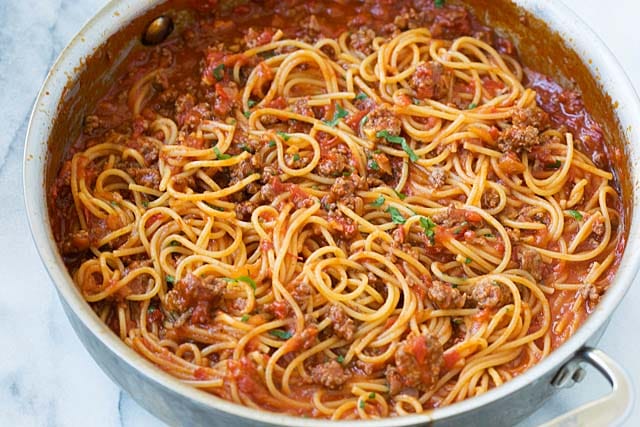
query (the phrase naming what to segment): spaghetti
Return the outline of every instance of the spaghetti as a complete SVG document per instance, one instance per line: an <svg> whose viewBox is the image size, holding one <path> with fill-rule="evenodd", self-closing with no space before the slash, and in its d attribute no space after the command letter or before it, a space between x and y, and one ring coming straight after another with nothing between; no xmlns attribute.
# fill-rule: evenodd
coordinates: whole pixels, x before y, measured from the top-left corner
<svg viewBox="0 0 640 427"><path fill-rule="evenodd" d="M62 211L57 236L79 289L101 319L143 357L191 385L246 406L300 415L338 419L386 417L421 412L485 393L534 365L574 332L612 280L623 241L621 205L611 172L597 165L577 132L543 111L532 86L544 76L526 73L515 56L464 30L452 35L425 25L408 28L398 23L393 31L368 29L334 36L295 37L295 32L249 27L246 45L210 45L204 53L199 81L187 79L179 91L169 82L184 78L173 54L184 46L171 40L156 49L144 68L136 60L123 85L109 95L118 113L103 102L87 121L84 138L61 171L51 199ZM465 14L464 8L427 4L434 14ZM119 123L101 121L100 110L121 118ZM181 35L187 46L195 30L187 29Z"/></svg>

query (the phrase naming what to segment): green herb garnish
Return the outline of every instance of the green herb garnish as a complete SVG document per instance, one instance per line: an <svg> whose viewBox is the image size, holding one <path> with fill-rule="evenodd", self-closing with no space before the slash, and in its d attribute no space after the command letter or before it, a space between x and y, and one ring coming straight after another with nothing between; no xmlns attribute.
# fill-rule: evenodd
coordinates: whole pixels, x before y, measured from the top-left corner
<svg viewBox="0 0 640 427"><path fill-rule="evenodd" d="M420 224L423 228L426 236L431 242L433 244L435 240L435 233L434 228L435 230L436 224L428 217L420 217L420 221L419 219Z"/></svg>
<svg viewBox="0 0 640 427"><path fill-rule="evenodd" d="M546 164L545 167L545 169L550 170L559 169L561 166L561 161L559 160L554 161L556 162Z"/></svg>
<svg viewBox="0 0 640 427"><path fill-rule="evenodd" d="M166 278L166 282L169 284L173 285L175 282L175 278L173 276L169 275L167 275Z"/></svg>
<svg viewBox="0 0 640 427"><path fill-rule="evenodd" d="M277 329L269 331L270 334L276 337L285 340L291 339L292 335L290 332L279 329Z"/></svg>
<svg viewBox="0 0 640 427"><path fill-rule="evenodd" d="M361 400L359 404L360 409L364 409L366 404L367 403L363 400Z"/></svg>
<svg viewBox="0 0 640 427"><path fill-rule="evenodd" d="M336 111L332 120L328 121L323 121L325 124L331 127L336 127L340 119L344 118L345 117L349 114L347 110L343 109L339 104L335 104L336 108Z"/></svg>
<svg viewBox="0 0 640 427"><path fill-rule="evenodd" d="M286 133L281 131L277 131L276 134L280 136L284 141L288 141L290 139L290 135Z"/></svg>
<svg viewBox="0 0 640 427"><path fill-rule="evenodd" d="M340 355L337 358L337 362L341 364L343 363L345 359L344 360L344 356Z"/></svg>
<svg viewBox="0 0 640 427"><path fill-rule="evenodd" d="M468 108L469 110L474 109L478 106L477 105L476 103L473 103L469 104Z"/></svg>
<svg viewBox="0 0 640 427"><path fill-rule="evenodd" d="M240 276L236 278L232 278L226 277L222 279L226 281L232 283L242 282L246 283L250 285L254 291L256 290L257 286L254 280L251 278L247 276Z"/></svg>
<svg viewBox="0 0 640 427"><path fill-rule="evenodd" d="M175 247L176 246L180 246L180 243L178 241L174 240L172 240L169 244L169 246Z"/></svg>
<svg viewBox="0 0 640 427"><path fill-rule="evenodd" d="M376 395L376 393L375 392L371 392L368 396L369 399L375 399Z"/></svg>
<svg viewBox="0 0 640 427"><path fill-rule="evenodd" d="M244 314L241 318L240 320L245 323L249 320L250 316L248 314Z"/></svg>
<svg viewBox="0 0 640 427"><path fill-rule="evenodd" d="M355 99L361 101L367 99L368 97L365 93L361 92L360 92L356 95Z"/></svg>
<svg viewBox="0 0 640 427"><path fill-rule="evenodd" d="M390 206L389 206L385 212L389 213L391 216L392 222L396 224L403 224L407 221L406 220L397 208Z"/></svg>
<svg viewBox="0 0 640 427"><path fill-rule="evenodd" d="M270 140L268 144L269 147L274 147L276 146L276 142L272 140Z"/></svg>
<svg viewBox="0 0 640 427"><path fill-rule="evenodd" d="M214 77L219 81L223 79L224 75L224 71L225 67L224 64L220 64L214 68L213 73Z"/></svg>
<svg viewBox="0 0 640 427"><path fill-rule="evenodd" d="M569 210L568 212L572 217L578 221L581 221L583 218L583 216L579 211L575 210Z"/></svg>
<svg viewBox="0 0 640 427"><path fill-rule="evenodd" d="M436 8L443 8L444 6L445 0L434 0L434 4Z"/></svg>
<svg viewBox="0 0 640 427"><path fill-rule="evenodd" d="M375 201L370 204L375 207L379 207L383 205L385 203L385 199L384 196L380 195L375 199Z"/></svg>
<svg viewBox="0 0 640 427"><path fill-rule="evenodd" d="M217 146L213 148L214 152L216 155L218 160L225 160L231 158L231 156L230 155L221 153Z"/></svg>
<svg viewBox="0 0 640 427"><path fill-rule="evenodd" d="M409 145L404 137L402 137L390 134L387 130L377 131L376 136L378 138L384 138L389 142L395 144L400 144L403 150L408 154L409 158L412 162L416 162L419 158L417 155Z"/></svg>
<svg viewBox="0 0 640 427"><path fill-rule="evenodd" d="M244 111L243 114L246 118L249 118L251 115L251 111Z"/></svg>
<svg viewBox="0 0 640 427"><path fill-rule="evenodd" d="M295 161L299 161L300 159L300 155L298 153L294 153L296 154L293 154L293 160Z"/></svg>
<svg viewBox="0 0 640 427"><path fill-rule="evenodd" d="M250 108L256 105L257 103L258 102L250 99L247 103Z"/></svg>
<svg viewBox="0 0 640 427"><path fill-rule="evenodd" d="M381 169L380 168L378 164L375 160L370 160L368 163L368 167L373 170L377 171Z"/></svg>
<svg viewBox="0 0 640 427"><path fill-rule="evenodd" d="M472 263L472 259L468 257L465 260L465 264L467 264L467 265Z"/></svg>
<svg viewBox="0 0 640 427"><path fill-rule="evenodd" d="M407 195L394 189L395 190L393 190L397 197L401 200L405 200L407 196Z"/></svg>

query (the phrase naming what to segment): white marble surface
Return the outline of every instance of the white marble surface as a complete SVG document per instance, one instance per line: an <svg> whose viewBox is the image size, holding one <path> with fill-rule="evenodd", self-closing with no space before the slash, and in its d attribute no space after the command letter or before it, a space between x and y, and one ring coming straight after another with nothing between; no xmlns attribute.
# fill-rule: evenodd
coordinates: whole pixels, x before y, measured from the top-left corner
<svg viewBox="0 0 640 427"><path fill-rule="evenodd" d="M0 0L0 115L3 125L0 135L0 259L0 386L0 426L70 426L89 425L97 427L137 426L156 426L162 424L141 408L102 373L79 342L66 319L32 242L25 217L22 193L21 170L23 143L29 114L38 89L55 57L88 18L104 4L106 0ZM636 0L605 2L601 0L565 0L569 5L595 29L617 56L636 87L640 90L640 32L637 27L640 5ZM600 346L623 365L632 378L640 385L640 342L637 331L640 320L640 311L635 306L640 300L640 283L636 283L616 312ZM606 383L590 369L587 379L576 387L562 392L524 424L533 425L603 394L607 389ZM640 425L640 409L637 400L630 416L624 426Z"/></svg>

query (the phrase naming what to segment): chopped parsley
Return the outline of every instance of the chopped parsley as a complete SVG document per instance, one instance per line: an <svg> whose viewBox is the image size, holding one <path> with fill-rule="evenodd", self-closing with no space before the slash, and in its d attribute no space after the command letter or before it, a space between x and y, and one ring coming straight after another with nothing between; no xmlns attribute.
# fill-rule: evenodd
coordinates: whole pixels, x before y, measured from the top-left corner
<svg viewBox="0 0 640 427"><path fill-rule="evenodd" d="M454 320L453 318L453 323L457 325L459 325L463 323L463 319L459 318L455 318Z"/></svg>
<svg viewBox="0 0 640 427"><path fill-rule="evenodd" d="M284 141L288 141L290 139L290 135L286 133L281 131L276 131L277 135L281 137Z"/></svg>
<svg viewBox="0 0 640 427"><path fill-rule="evenodd" d="M225 160L230 158L233 156L229 156L231 155L221 153L217 146L213 148L214 152L216 155L218 160Z"/></svg>
<svg viewBox="0 0 640 427"><path fill-rule="evenodd" d="M149 206L149 202L145 200L145 201L142 202L142 206L145 208L147 208Z"/></svg>
<svg viewBox="0 0 640 427"><path fill-rule="evenodd" d="M251 115L251 111L244 111L243 114L246 118L249 118Z"/></svg>
<svg viewBox="0 0 640 427"><path fill-rule="evenodd" d="M561 166L561 161L559 160L554 161L556 162L546 164L544 168L548 170L550 170L559 169Z"/></svg>
<svg viewBox="0 0 640 427"><path fill-rule="evenodd" d="M436 8L443 8L445 3L445 0L434 0L434 4Z"/></svg>
<svg viewBox="0 0 640 427"><path fill-rule="evenodd" d="M397 208L390 206L389 206L385 212L389 213L391 216L392 222L396 224L403 224L407 221L406 220Z"/></svg>
<svg viewBox="0 0 640 427"><path fill-rule="evenodd" d="M110 204L115 207L119 206L118 202L116 201L110 201Z"/></svg>
<svg viewBox="0 0 640 427"><path fill-rule="evenodd" d="M393 190L397 197L401 200L405 200L407 196L407 195L394 189L395 190Z"/></svg>
<svg viewBox="0 0 640 427"><path fill-rule="evenodd" d="M375 160L371 159L370 161L369 159L368 166L369 168L376 171L380 170L380 168L378 164Z"/></svg>
<svg viewBox="0 0 640 427"><path fill-rule="evenodd" d="M158 309L154 306L150 305L147 310L147 313L150 314L157 310Z"/></svg>
<svg viewBox="0 0 640 427"><path fill-rule="evenodd" d="M579 211L575 210L569 210L568 212L572 217L578 221L582 220L583 218L583 216Z"/></svg>
<svg viewBox="0 0 640 427"><path fill-rule="evenodd" d="M224 71L225 67L224 64L220 64L214 68L213 73L214 77L219 81L223 79L224 75Z"/></svg>
<svg viewBox="0 0 640 427"><path fill-rule="evenodd" d="M340 355L337 358L337 362L341 364L344 363L344 356Z"/></svg>
<svg viewBox="0 0 640 427"><path fill-rule="evenodd" d="M244 314L241 318L240 320L245 323L249 320L250 316L248 314Z"/></svg>
<svg viewBox="0 0 640 427"><path fill-rule="evenodd" d="M464 262L466 263L464 264L468 264L467 265L472 263L472 259L468 257L467 257Z"/></svg>
<svg viewBox="0 0 640 427"><path fill-rule="evenodd" d="M434 228L435 230L436 224L428 217L420 217L420 221L419 219L420 224L423 228L426 236L431 242L433 244L435 240L435 233Z"/></svg>
<svg viewBox="0 0 640 427"><path fill-rule="evenodd" d="M478 106L477 105L476 103L473 103L469 104L468 108L469 110L474 109Z"/></svg>
<svg viewBox="0 0 640 427"><path fill-rule="evenodd" d="M250 99L247 103L250 108L256 105L257 103L258 102Z"/></svg>
<svg viewBox="0 0 640 427"><path fill-rule="evenodd" d="M376 395L376 393L375 392L371 392L368 396L369 399L375 399Z"/></svg>
<svg viewBox="0 0 640 427"><path fill-rule="evenodd" d="M279 329L276 329L268 332L275 337L285 340L291 339L292 335L290 332Z"/></svg>
<svg viewBox="0 0 640 427"><path fill-rule="evenodd" d="M419 158L417 155L409 145L404 137L394 135L390 134L387 130L381 130L376 133L376 138L384 138L389 142L395 144L400 144L403 150L408 154L409 158L412 162L416 162Z"/></svg>
<svg viewBox="0 0 640 427"><path fill-rule="evenodd" d="M173 276L169 275L167 275L166 278L166 282L169 284L173 285L175 282L175 278Z"/></svg>
<svg viewBox="0 0 640 427"><path fill-rule="evenodd" d="M269 147L274 147L276 146L276 142L274 140L270 140L268 144Z"/></svg>
<svg viewBox="0 0 640 427"><path fill-rule="evenodd" d="M487 233L483 235L485 236L484 237L490 238L494 238L495 236L491 233Z"/></svg>
<svg viewBox="0 0 640 427"><path fill-rule="evenodd" d="M360 92L356 95L355 99L361 101L367 99L368 99L368 97L365 93L361 92Z"/></svg>
<svg viewBox="0 0 640 427"><path fill-rule="evenodd" d="M414 105L419 105L417 106L421 105L421 100L417 98L413 98L412 101Z"/></svg>
<svg viewBox="0 0 640 427"><path fill-rule="evenodd" d="M345 117L349 114L347 110L343 109L339 104L335 104L336 108L336 111L332 120L328 121L324 121L325 124L331 127L336 127L340 119L344 118Z"/></svg>
<svg viewBox="0 0 640 427"><path fill-rule="evenodd" d="M293 154L293 160L295 161L299 161L300 159L300 155L298 153L294 153L296 154Z"/></svg>
<svg viewBox="0 0 640 427"><path fill-rule="evenodd" d="M384 196L380 195L370 204L375 207L379 207L383 205L385 203L385 199Z"/></svg>
<svg viewBox="0 0 640 427"><path fill-rule="evenodd" d="M254 280L251 278L247 276L240 276L236 278L223 278L225 281L233 283L239 282L243 282L249 284L254 291L256 290L257 286Z"/></svg>
<svg viewBox="0 0 640 427"><path fill-rule="evenodd" d="M178 241L174 240L172 240L169 244L169 246L175 247L176 246L180 246L180 243Z"/></svg>
<svg viewBox="0 0 640 427"><path fill-rule="evenodd" d="M366 404L367 403L363 400L361 400L359 404L360 409L364 409Z"/></svg>

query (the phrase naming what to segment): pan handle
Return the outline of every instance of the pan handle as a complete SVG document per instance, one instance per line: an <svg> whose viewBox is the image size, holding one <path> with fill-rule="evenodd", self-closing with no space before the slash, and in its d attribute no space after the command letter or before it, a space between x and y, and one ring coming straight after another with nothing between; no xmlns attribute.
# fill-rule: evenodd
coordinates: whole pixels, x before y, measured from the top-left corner
<svg viewBox="0 0 640 427"><path fill-rule="evenodd" d="M611 425L621 421L627 414L633 400L633 388L627 375L621 367L611 358L601 350L592 348L583 348L573 359L563 366L552 382L556 387L568 387L581 380L586 372L578 365L585 362L596 368L608 381L612 387L612 392L601 398L586 404L541 425L540 427L555 427L596 425Z"/></svg>

